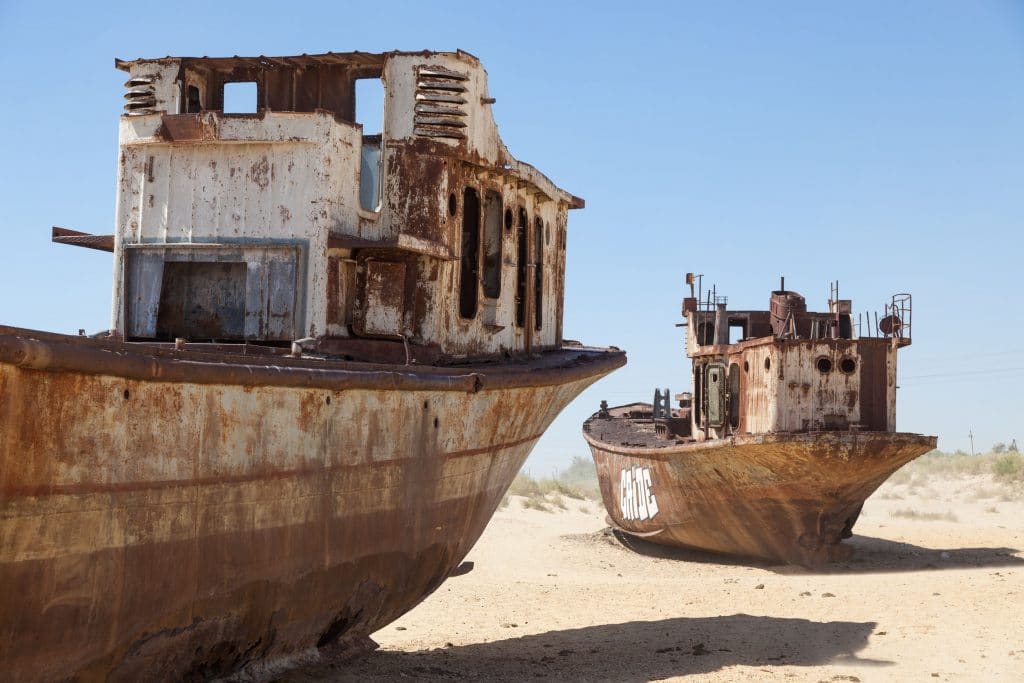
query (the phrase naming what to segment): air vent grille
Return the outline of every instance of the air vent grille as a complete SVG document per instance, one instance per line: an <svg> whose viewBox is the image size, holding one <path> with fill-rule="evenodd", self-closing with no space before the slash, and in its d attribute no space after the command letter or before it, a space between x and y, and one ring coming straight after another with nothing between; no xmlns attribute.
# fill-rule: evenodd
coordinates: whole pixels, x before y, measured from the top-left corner
<svg viewBox="0 0 1024 683"><path fill-rule="evenodd" d="M125 82L126 91L124 95L125 101L124 110L126 115L143 115L156 113L156 93L152 78L142 77L134 77Z"/></svg>
<svg viewBox="0 0 1024 683"><path fill-rule="evenodd" d="M468 78L466 74L433 67L420 67L417 71L416 103L414 113L414 134L420 136L459 139L465 139L466 135L464 131L467 125L464 120L467 115L465 108Z"/></svg>

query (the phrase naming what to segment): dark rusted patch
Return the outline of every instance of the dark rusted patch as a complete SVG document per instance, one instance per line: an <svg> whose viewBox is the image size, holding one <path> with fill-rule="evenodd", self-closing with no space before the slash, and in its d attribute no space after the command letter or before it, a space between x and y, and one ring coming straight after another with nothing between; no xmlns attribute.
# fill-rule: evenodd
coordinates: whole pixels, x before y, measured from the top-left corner
<svg viewBox="0 0 1024 683"><path fill-rule="evenodd" d="M270 175L270 164L266 156L262 156L260 160L252 164L250 168L249 175L250 180L258 186L260 190L266 190L269 186L271 180Z"/></svg>

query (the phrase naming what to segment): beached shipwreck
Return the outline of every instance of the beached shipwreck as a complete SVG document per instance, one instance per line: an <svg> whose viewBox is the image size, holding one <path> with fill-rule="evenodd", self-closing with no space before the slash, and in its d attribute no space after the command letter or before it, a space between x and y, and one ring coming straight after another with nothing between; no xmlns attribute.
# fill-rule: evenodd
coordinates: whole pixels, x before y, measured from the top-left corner
<svg viewBox="0 0 1024 683"><path fill-rule="evenodd" d="M849 549L839 541L850 536L865 499L899 467L935 447L936 437L896 432L896 363L898 350L911 344L911 296L899 293L886 303L883 314L853 316L851 300L839 298L838 283L833 286L827 312L809 312L804 297L782 286L771 294L769 311L728 310L726 297L694 290L695 276L687 275L691 295L683 301L687 354L692 360L693 391L677 395L674 407L668 390L656 390L653 403L639 403L611 408L605 405L584 423L584 434L596 463L604 503L615 529L624 540L639 538L654 543L812 566L847 556Z"/></svg>
<svg viewBox="0 0 1024 683"><path fill-rule="evenodd" d="M368 634L404 613L443 582L474 544L535 442L565 405L584 388L626 361L619 350L590 349L561 338L567 211L584 203L508 153L496 130L483 66L469 53L391 52L262 57L140 59L116 64L129 74L122 117L115 233L101 236L55 227L52 240L114 253L113 324L109 333L73 336L0 326L0 658L5 679L18 680L206 678L322 645L364 646ZM363 130L355 97L367 80L381 87L382 131ZM239 84L252 95L244 113L224 111Z"/></svg>

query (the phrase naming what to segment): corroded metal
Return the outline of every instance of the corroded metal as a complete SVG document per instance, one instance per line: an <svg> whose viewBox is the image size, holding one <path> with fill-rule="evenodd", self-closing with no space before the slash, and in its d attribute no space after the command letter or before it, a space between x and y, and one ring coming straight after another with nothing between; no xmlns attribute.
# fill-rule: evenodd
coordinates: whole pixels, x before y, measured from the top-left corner
<svg viewBox="0 0 1024 683"><path fill-rule="evenodd" d="M90 338L0 327L0 663L11 680L178 680L220 676L253 663L330 645L356 650L369 644L368 634L399 616L437 588L474 544L537 439L567 403L588 385L626 362L623 352L562 341L566 213L584 203L508 153L496 131L482 65L467 53L354 53L286 57L172 58L116 63L130 74L121 125L115 234L97 236L54 227L53 241L114 252L115 274L111 331ZM383 131L370 135L356 119L355 84L368 77L385 86ZM243 80L257 83L253 114L224 113L224 86ZM524 292L514 285L531 273Z"/></svg>
<svg viewBox="0 0 1024 683"><path fill-rule="evenodd" d="M677 396L678 409L666 407L667 392L655 391L655 405L640 403L600 410L584 423L584 433L596 462L605 506L618 529L654 542L815 566L845 554L838 542L849 536L865 499L896 469L936 446L936 437L895 432L896 350L910 344L909 325L892 324L878 338L856 332L849 300L839 300L836 284L828 313L809 313L801 295L781 288L772 294L769 311L730 311L715 291L705 299L692 293L682 304L687 326L687 353L693 360L693 392ZM900 321L909 319L909 295L897 295L885 311ZM730 344L730 327L742 337Z"/></svg>
<svg viewBox="0 0 1024 683"><path fill-rule="evenodd" d="M0 579L6 594L0 605L0 660L12 680L59 680L71 675L122 680L176 679L225 673L258 659L285 655L345 638L355 640L390 622L436 588L472 547L536 440L569 400L590 383L625 361L622 355L583 349L552 353L543 366L445 371L420 376L397 369L366 374L356 370L291 368L270 357L226 366L183 351L164 359L128 345L75 356L76 337L58 342L8 328L0 338L0 502ZM98 351L96 344L82 339L83 350ZM290 379L270 382L259 373Z"/></svg>

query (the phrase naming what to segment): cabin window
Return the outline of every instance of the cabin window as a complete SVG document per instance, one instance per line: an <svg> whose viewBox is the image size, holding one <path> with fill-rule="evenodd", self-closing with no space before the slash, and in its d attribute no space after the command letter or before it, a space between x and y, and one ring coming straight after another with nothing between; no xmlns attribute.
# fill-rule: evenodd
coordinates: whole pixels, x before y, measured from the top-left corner
<svg viewBox="0 0 1024 683"><path fill-rule="evenodd" d="M844 314L839 316L839 337L842 339L852 339L853 334L852 315Z"/></svg>
<svg viewBox="0 0 1024 683"><path fill-rule="evenodd" d="M156 327L156 338L170 339L185 337L195 340L239 340L244 339L247 265L243 262L184 262L164 263Z"/></svg>
<svg viewBox="0 0 1024 683"><path fill-rule="evenodd" d="M228 82L223 85L223 112L245 114L256 113L258 109L258 89L256 81L248 81L244 82Z"/></svg>
<svg viewBox="0 0 1024 683"><path fill-rule="evenodd" d="M855 360L850 357L846 357L841 360L839 366L841 371L846 374L852 374L856 369L857 365Z"/></svg>
<svg viewBox="0 0 1024 683"><path fill-rule="evenodd" d="M504 220L505 230L508 234L512 232L514 228L514 219L512 211L509 209L505 209Z"/></svg>
<svg viewBox="0 0 1024 683"><path fill-rule="evenodd" d="M171 340L179 337L195 341L288 341L295 339L301 326L297 304L301 299L298 278L298 249L293 246L258 247L230 247L226 245L196 245L185 247L142 246L126 248L124 306L126 335L132 339L158 339Z"/></svg>
<svg viewBox="0 0 1024 683"><path fill-rule="evenodd" d="M501 195L491 189L486 192L484 219L484 250L483 285L485 297L495 299L499 297L501 289L502 235L503 204Z"/></svg>
<svg viewBox="0 0 1024 683"><path fill-rule="evenodd" d="M697 345L713 345L715 342L715 326L713 322L700 322L697 327Z"/></svg>
<svg viewBox="0 0 1024 683"><path fill-rule="evenodd" d="M695 424L699 426L703 424L703 409L705 398L703 387L704 366L694 365L694 398L693 407Z"/></svg>
<svg viewBox="0 0 1024 683"><path fill-rule="evenodd" d="M535 217L534 245L534 260L535 264L534 275L534 298L535 330L541 330L543 321L543 281L544 263L543 256L544 234L544 223L540 217Z"/></svg>
<svg viewBox="0 0 1024 683"><path fill-rule="evenodd" d="M355 99L356 121L363 129L361 153L359 196L361 209L376 212L380 209L382 148L381 135L382 131L384 92L382 79L378 78L362 78L355 81Z"/></svg>
<svg viewBox="0 0 1024 683"><path fill-rule="evenodd" d="M735 322L731 320L729 322L729 344L734 344L747 338L747 326L746 321L741 321Z"/></svg>
<svg viewBox="0 0 1024 683"><path fill-rule="evenodd" d="M463 205L460 277L460 315L467 320L475 318L477 311L478 285L479 240L480 228L480 205L478 193L474 188L466 187L464 192Z"/></svg>
<svg viewBox="0 0 1024 683"><path fill-rule="evenodd" d="M363 137L361 149L359 189L360 206L363 210L374 212L379 211L380 206L381 186L381 135Z"/></svg>
<svg viewBox="0 0 1024 683"><path fill-rule="evenodd" d="M201 93L199 88L194 85L188 85L186 91L186 113L197 113L202 110Z"/></svg>
<svg viewBox="0 0 1024 683"><path fill-rule="evenodd" d="M832 361L828 357L819 357L816 361L816 367L820 373L825 374L831 372L833 365Z"/></svg>
<svg viewBox="0 0 1024 683"><path fill-rule="evenodd" d="M724 424L725 399L727 391L725 384L725 368L720 365L709 365L707 369L707 379L706 383L707 391L707 421L710 426L719 427Z"/></svg>
<svg viewBox="0 0 1024 683"><path fill-rule="evenodd" d="M517 266L516 289L516 326L521 327L525 326L526 312L527 284L527 235L528 217L525 209L519 208L517 231Z"/></svg>
<svg viewBox="0 0 1024 683"><path fill-rule="evenodd" d="M364 135L379 135L383 129L383 113L385 100L383 82L381 78L361 78L355 80L355 106L356 122L362 126Z"/></svg>
<svg viewBox="0 0 1024 683"><path fill-rule="evenodd" d="M738 364L732 363L729 368L729 424L732 430L737 430L739 426L740 398L740 374Z"/></svg>

